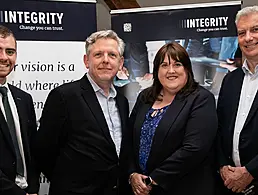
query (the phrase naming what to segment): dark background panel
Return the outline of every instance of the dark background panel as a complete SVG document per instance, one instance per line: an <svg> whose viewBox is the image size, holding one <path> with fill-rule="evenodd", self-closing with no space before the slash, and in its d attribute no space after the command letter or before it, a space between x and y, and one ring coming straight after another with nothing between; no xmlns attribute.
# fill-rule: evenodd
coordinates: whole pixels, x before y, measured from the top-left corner
<svg viewBox="0 0 258 195"><path fill-rule="evenodd" d="M241 5L228 6L196 8L192 8L172 10L159 11L136 13L130 13L112 14L112 27L119 35L123 39L130 42L162 40L181 39L194 38L213 37L236 36L235 19L235 15L239 9L240 11ZM227 30L222 30L210 32L197 32L197 28L183 28L182 24L184 20L191 18L191 19L198 18L214 18L217 17L228 17L227 26L222 26L227 28ZM124 27L124 23L130 23L132 28L131 27L131 32L124 32L123 25Z"/></svg>
<svg viewBox="0 0 258 195"><path fill-rule="evenodd" d="M96 4L94 3L61 2L41 1L22 1L19 0L15 1L7 1L1 2L0 10L2 13L0 20L0 24L4 25L8 27L13 31L16 36L18 40L30 40L53 41L84 41L91 33L96 31ZM16 23L5 23L4 11L15 11L30 12L57 13L63 13L62 24L42 24L25 23L24 20L20 23L21 22L16 21ZM27 30L21 29L22 26L49 27L59 27L63 30L42 30L38 31L34 30Z"/></svg>

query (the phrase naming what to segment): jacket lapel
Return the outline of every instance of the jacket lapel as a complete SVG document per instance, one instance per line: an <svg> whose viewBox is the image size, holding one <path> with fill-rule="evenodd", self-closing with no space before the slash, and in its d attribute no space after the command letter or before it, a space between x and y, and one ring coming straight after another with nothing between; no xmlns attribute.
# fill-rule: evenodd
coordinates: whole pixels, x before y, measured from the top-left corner
<svg viewBox="0 0 258 195"><path fill-rule="evenodd" d="M140 142L141 128L145 119L145 116L148 111L151 107L153 105L149 104L142 104L140 108L139 110L138 108L138 114L137 112L136 120L134 128L136 130L133 136L133 143L134 141L133 145L136 146L135 150L135 154L136 154L138 159L137 159L139 162L139 150Z"/></svg>
<svg viewBox="0 0 258 195"><path fill-rule="evenodd" d="M1 129L0 129L2 132L9 146L10 146L10 150L12 151L13 155L15 155L14 145L13 144L11 136L9 130L7 123L1 109L0 110L0 123Z"/></svg>
<svg viewBox="0 0 258 195"><path fill-rule="evenodd" d="M232 117L230 123L229 129L231 134L233 134L234 130L236 117L237 115L238 107L240 99L241 91L244 77L244 73L241 68L236 71L239 71L234 80L234 84L232 81L232 89L230 91L232 99L227 101L231 101L231 108L233 108L232 111ZM231 135L230 137L232 137Z"/></svg>
<svg viewBox="0 0 258 195"><path fill-rule="evenodd" d="M127 130L129 110L128 105L125 105L124 97L123 99L120 94L117 89L117 94L116 99L115 97L117 107L119 112L121 125L122 137L120 150L120 154L122 154L122 150L124 149L125 145L126 144L125 139L127 135L126 133L128 129Z"/></svg>
<svg viewBox="0 0 258 195"><path fill-rule="evenodd" d="M246 125L250 122L252 118L255 114L257 112L258 106L258 94L257 91L253 102L248 115L243 127L243 129L244 129Z"/></svg>
<svg viewBox="0 0 258 195"><path fill-rule="evenodd" d="M94 91L88 79L85 74L83 78L80 81L81 86L82 90L82 95L84 99L91 111L93 115L96 119L98 123L106 138L110 143L111 144L115 147L114 143L111 137L108 126L106 122L105 117L99 103Z"/></svg>
<svg viewBox="0 0 258 195"><path fill-rule="evenodd" d="M121 98L119 93L118 92L116 97L117 98L115 98L119 113L121 121L122 133L123 136L124 134L124 132L126 128L126 124L128 116L126 115L128 114L125 109L126 109L122 98Z"/></svg>
<svg viewBox="0 0 258 195"><path fill-rule="evenodd" d="M20 96L14 91L12 86L10 85L9 84L9 88L12 94L12 96L14 100L16 107L19 119L20 129L21 137L25 158L25 159L29 159L30 158L29 153L30 149L29 148L29 141L28 139L26 130L28 129L27 125L28 121L27 122L28 118L24 116L27 116L26 109L24 106L24 101L22 101L22 97Z"/></svg>
<svg viewBox="0 0 258 195"><path fill-rule="evenodd" d="M152 161L152 158L156 158L154 157L156 156L151 154L156 154L160 153L158 152L161 148L163 142L169 132L173 130L173 125L176 119L180 113L186 102L186 100L185 98L181 98L180 95L177 95L171 104L168 108L166 112L160 121L155 131L158 132L159 132L157 137L156 132L154 135L150 153L149 156L147 164Z"/></svg>

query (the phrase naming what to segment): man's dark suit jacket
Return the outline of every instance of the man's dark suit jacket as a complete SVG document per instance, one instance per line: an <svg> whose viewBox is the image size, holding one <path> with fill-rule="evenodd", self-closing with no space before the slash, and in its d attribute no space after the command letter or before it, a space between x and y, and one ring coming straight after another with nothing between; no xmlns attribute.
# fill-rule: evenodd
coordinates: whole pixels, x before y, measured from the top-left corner
<svg viewBox="0 0 258 195"><path fill-rule="evenodd" d="M218 135L218 155L219 167L222 167L224 165L228 165L235 166L232 157L233 137L235 124L243 81L244 77L243 69L239 68L234 71L226 75L222 83L218 101L217 110L219 122ZM247 169L256 180L258 177L258 111L258 96L256 92L256 95L242 130L240 134L239 143L239 153L240 157L241 165L246 167Z"/></svg>
<svg viewBox="0 0 258 195"><path fill-rule="evenodd" d="M25 158L27 171L27 176L28 188L24 191L15 184L16 172L16 158L13 144L9 130L4 116L0 109L0 195L26 195L25 191L30 193L38 193L39 185L39 175L36 171L35 165L32 158L30 148L31 150L31 142L37 130L36 123L36 118L32 98L29 94L9 84L9 88L12 94L17 110L19 116L19 120L22 140Z"/></svg>
<svg viewBox="0 0 258 195"><path fill-rule="evenodd" d="M120 156L118 157L116 151L115 146L110 135L109 129L100 105L93 89L86 75L81 79L70 84L65 84L52 90L47 98L40 123L40 126L35 143L35 152L37 155L37 159L42 171L50 181L50 195L75 195L79 194L90 195L106 195L117 194L118 189L122 181L117 180L123 171L123 163L127 161L127 156L125 152L126 143L126 130L128 121L129 109L127 99L117 91L116 101L121 120L122 130L122 141L121 145Z"/></svg>
<svg viewBox="0 0 258 195"><path fill-rule="evenodd" d="M212 169L213 143L216 136L217 126L217 120L215 102L213 95L209 91L199 86L196 91L188 96L184 97L177 95L167 110L156 129L147 163L147 171L154 181L158 183L160 187L154 187L150 194L161 195L167 194L180 195L212 195L214 191L214 179ZM139 164L139 148L141 129L146 114L153 104L144 103L142 94L140 94L130 117L130 124L133 130L132 140L133 146L133 153L130 162L129 169L130 173L135 172L142 173Z"/></svg>

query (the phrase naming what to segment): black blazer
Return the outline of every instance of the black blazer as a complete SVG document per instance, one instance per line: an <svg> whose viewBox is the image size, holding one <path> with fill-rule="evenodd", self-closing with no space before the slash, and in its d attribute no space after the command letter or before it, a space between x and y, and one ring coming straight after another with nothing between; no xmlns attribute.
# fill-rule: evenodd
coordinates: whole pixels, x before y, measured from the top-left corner
<svg viewBox="0 0 258 195"><path fill-rule="evenodd" d="M25 158L27 172L27 176L28 188L24 191L15 184L16 172L16 160L14 148L10 133L5 119L3 114L0 109L0 195L25 195L26 192L31 193L38 193L39 185L39 175L36 170L35 164L31 155L31 142L37 130L36 123L36 118L32 98L29 94L11 85L8 85L13 97L17 110L19 116L19 120L22 140Z"/></svg>
<svg viewBox="0 0 258 195"><path fill-rule="evenodd" d="M177 95L167 110L160 122L155 132L150 153L147 163L147 170L154 181L158 183L159 187L152 189L157 192L150 193L160 195L164 194L183 195L209 195L213 194L214 188L214 180L211 165L211 161L213 154L213 142L216 136L217 124L217 120L214 96L208 91L200 86L196 91L185 98ZM136 172L141 173L139 166L139 148L141 128L145 119L145 115L152 105L143 102L142 97L142 92L139 96L130 117L130 122L132 126L132 133L133 153L131 157L130 164L129 173Z"/></svg>
<svg viewBox="0 0 258 195"><path fill-rule="evenodd" d="M234 130L235 122L237 114L241 91L243 81L244 77L243 69L239 68L234 71L226 75L222 83L221 90L219 96L217 110L219 122L218 135L218 157L219 167L226 165L230 165L235 166L232 159L233 136ZM254 183L257 188L258 170L258 111L258 96L256 92L256 95L242 130L240 134L239 143L239 152L241 163L241 165L246 167L247 169L255 179Z"/></svg>
<svg viewBox="0 0 258 195"><path fill-rule="evenodd" d="M85 74L82 79L71 83L60 86L51 91L46 101L43 111L39 129L35 143L35 152L37 159L42 171L50 181L50 194L60 195L86 194L104 194L102 195L116 194L119 183L119 178L123 170L123 163L127 161L127 157L124 152L126 143L125 137L128 120L129 108L127 99L118 91L116 101L121 119L122 129L122 139L120 155L118 158L116 151L115 146L110 135L109 129L100 105L93 89Z"/></svg>

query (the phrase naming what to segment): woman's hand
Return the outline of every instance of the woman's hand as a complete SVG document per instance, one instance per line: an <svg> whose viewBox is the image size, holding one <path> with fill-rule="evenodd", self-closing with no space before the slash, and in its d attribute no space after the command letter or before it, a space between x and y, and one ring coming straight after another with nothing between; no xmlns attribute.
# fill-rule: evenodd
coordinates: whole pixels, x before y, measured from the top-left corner
<svg viewBox="0 0 258 195"><path fill-rule="evenodd" d="M138 173L134 173L131 177L130 180L132 189L135 195L148 195L151 189L151 186L147 186L144 182L144 178L145 180L148 176L143 175Z"/></svg>

